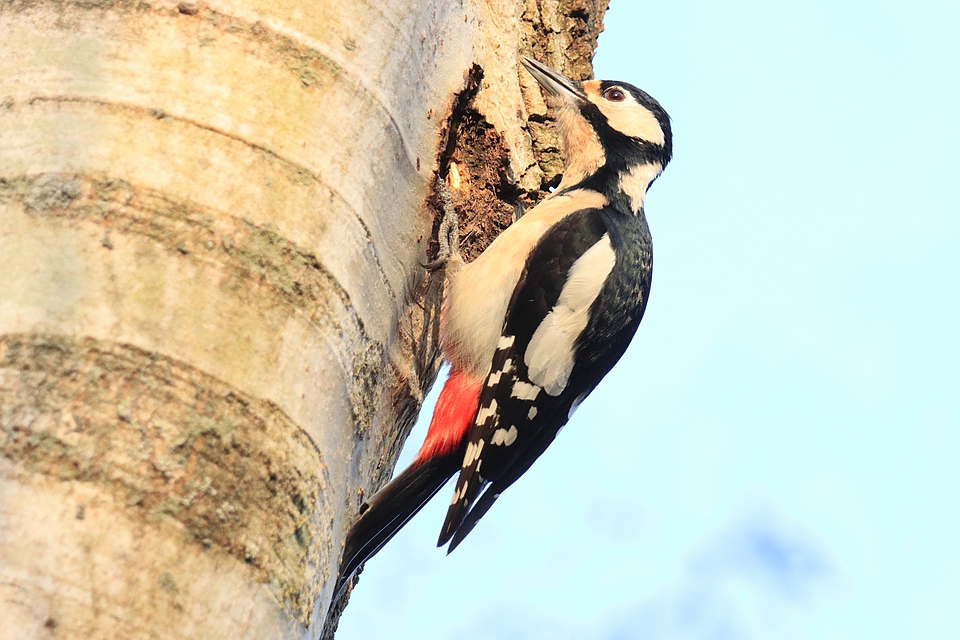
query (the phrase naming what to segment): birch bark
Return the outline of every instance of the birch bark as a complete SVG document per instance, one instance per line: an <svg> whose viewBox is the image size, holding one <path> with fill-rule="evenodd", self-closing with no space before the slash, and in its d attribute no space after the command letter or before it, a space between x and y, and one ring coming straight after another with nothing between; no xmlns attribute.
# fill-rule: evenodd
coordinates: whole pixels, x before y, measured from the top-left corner
<svg viewBox="0 0 960 640"><path fill-rule="evenodd" d="M0 0L0 638L301 638L322 634L343 536L359 503L386 480L439 364L435 331L443 278L424 274L435 213L429 190L434 175L454 161L463 180L454 196L463 209L465 253L475 256L511 219L515 202L536 200L559 170L557 144L533 81L517 73L517 53L528 52L574 75L586 76L607 0L184 0Z"/></svg>

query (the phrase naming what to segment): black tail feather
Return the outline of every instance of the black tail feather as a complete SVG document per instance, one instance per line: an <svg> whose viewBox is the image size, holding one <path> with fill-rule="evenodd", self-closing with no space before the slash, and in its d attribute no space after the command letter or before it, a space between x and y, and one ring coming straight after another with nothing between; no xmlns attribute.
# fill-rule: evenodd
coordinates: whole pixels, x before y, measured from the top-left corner
<svg viewBox="0 0 960 640"><path fill-rule="evenodd" d="M450 542L447 552L448 555L453 552L471 531L494 503L501 493L506 487L501 487L498 482L487 487L487 488L465 516L454 533Z"/></svg>
<svg viewBox="0 0 960 640"><path fill-rule="evenodd" d="M431 459L421 464L413 463L374 495L366 508L348 532L334 593L334 602L359 567L374 555L398 532L400 528L416 514L459 468L459 459L453 455Z"/></svg>
<svg viewBox="0 0 960 640"><path fill-rule="evenodd" d="M454 497L461 496L460 500L454 500L449 507L437 544L438 547L444 546L456 533L467 516L471 505L478 495L488 484L476 473L474 468L463 468L461 472L456 485Z"/></svg>
<svg viewBox="0 0 960 640"><path fill-rule="evenodd" d="M462 542L505 490L520 478L546 449L556 436L557 430L544 431L538 438L534 440L507 472L488 485L484 485L485 489L468 510L460 515L455 527L451 528L447 539L451 540L447 551L448 555ZM475 495L470 497L470 502L474 501Z"/></svg>

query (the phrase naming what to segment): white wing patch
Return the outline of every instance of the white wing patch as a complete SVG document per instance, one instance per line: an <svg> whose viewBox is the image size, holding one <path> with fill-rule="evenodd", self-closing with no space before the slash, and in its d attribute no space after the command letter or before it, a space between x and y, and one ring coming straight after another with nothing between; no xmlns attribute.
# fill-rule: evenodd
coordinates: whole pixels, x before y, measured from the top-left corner
<svg viewBox="0 0 960 640"><path fill-rule="evenodd" d="M517 439L518 431L516 427L511 425L509 429L500 428L495 431L491 439L491 444L509 446Z"/></svg>
<svg viewBox="0 0 960 640"><path fill-rule="evenodd" d="M465 484L461 487L459 487L454 491L451 502L451 505L454 505L465 497L467 489L467 485Z"/></svg>
<svg viewBox="0 0 960 640"><path fill-rule="evenodd" d="M498 371L489 375L486 385L489 387L494 387L499 383L501 378L504 373L508 373L512 371L512 359L507 359L504 363L503 367Z"/></svg>
<svg viewBox="0 0 960 640"><path fill-rule="evenodd" d="M524 355L524 360L528 368L529 379L541 387L551 396L558 396L567 385L574 363L574 346L578 337L587 326L589 309L598 296L615 263L615 254L607 233L602 238L585 252L573 265L556 304L535 331Z"/></svg>
<svg viewBox="0 0 960 640"><path fill-rule="evenodd" d="M639 104L630 92L624 91L627 100L617 103L609 101L599 96L595 97L591 96L591 100L606 117L610 126L621 133L662 146L665 142L665 134L659 122L652 112L645 107Z"/></svg>
<svg viewBox="0 0 960 640"><path fill-rule="evenodd" d="M440 331L444 354L454 367L471 371L478 377L486 378L496 350L509 348L516 338L501 335L510 300L531 251L550 228L571 213L588 208L601 208L609 202L601 193L585 190L576 190L564 195L552 195L511 225L474 261L466 265L450 280L444 303Z"/></svg>
<svg viewBox="0 0 960 640"><path fill-rule="evenodd" d="M484 440L480 439L476 444L468 444L467 451L466 451L462 466L466 467L470 466L473 462L479 458L484 445ZM493 444L497 444L494 440Z"/></svg>
<svg viewBox="0 0 960 640"><path fill-rule="evenodd" d="M477 414L475 420L475 424L482 425L491 417L496 417L498 406L495 399L491 399L490 406L481 408Z"/></svg>
<svg viewBox="0 0 960 640"><path fill-rule="evenodd" d="M521 400L528 401L534 401L538 396L541 388L535 385L530 384L520 380L517 380L514 384L511 391L511 397Z"/></svg>

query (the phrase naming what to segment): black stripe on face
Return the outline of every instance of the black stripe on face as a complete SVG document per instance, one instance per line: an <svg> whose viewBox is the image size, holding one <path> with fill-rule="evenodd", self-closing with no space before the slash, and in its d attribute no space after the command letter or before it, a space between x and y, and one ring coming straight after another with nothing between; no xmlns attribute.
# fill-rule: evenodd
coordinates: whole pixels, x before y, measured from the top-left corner
<svg viewBox="0 0 960 640"><path fill-rule="evenodd" d="M663 146L648 141L630 137L618 131L609 125L606 117L594 103L587 103L580 108L581 113L594 129L603 148L606 159L605 169L612 174L618 174L637 164L659 163L663 167L669 162L672 152L672 144L669 129L664 129L665 142Z"/></svg>
<svg viewBox="0 0 960 640"><path fill-rule="evenodd" d="M664 142L662 146L653 142L631 137L613 128L597 105L588 101L580 105L580 112L594 130L603 147L607 161L604 168L611 174L618 174L636 164L657 163L664 167L668 164L672 156L672 133L669 116L656 100L638 88L628 83L604 80L599 83L599 99L603 100L602 93L612 87L618 87L629 93L642 108L646 108L654 116L664 134Z"/></svg>

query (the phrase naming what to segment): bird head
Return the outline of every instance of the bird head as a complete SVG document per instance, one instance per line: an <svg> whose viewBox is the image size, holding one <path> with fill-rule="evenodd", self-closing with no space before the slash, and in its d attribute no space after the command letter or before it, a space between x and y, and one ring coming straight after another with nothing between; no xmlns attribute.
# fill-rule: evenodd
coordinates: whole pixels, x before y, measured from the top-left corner
<svg viewBox="0 0 960 640"><path fill-rule="evenodd" d="M672 157L672 137L669 116L656 100L643 91L625 82L603 80L575 81L534 59L523 56L520 61L547 93L548 104L557 109L557 120L566 158L564 176L556 192L573 187L589 187L605 193L616 204L621 204L637 214L641 209L647 188L662 171Z"/></svg>

